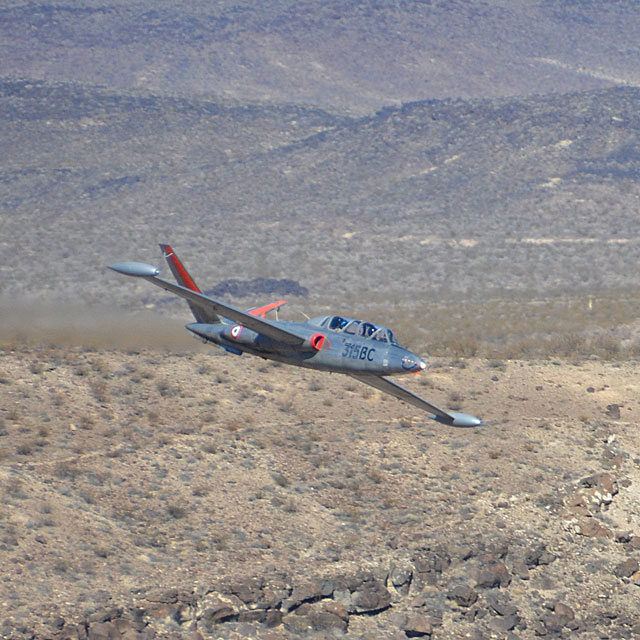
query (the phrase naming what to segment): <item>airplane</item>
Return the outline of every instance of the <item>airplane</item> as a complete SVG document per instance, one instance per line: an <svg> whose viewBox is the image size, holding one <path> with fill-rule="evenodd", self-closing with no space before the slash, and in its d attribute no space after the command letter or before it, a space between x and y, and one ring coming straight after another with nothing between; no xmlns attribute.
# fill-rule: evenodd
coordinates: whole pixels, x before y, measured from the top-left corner
<svg viewBox="0 0 640 640"><path fill-rule="evenodd" d="M245 311L203 294L169 244L160 244L163 254L178 284L159 278L160 269L146 263L127 261L111 264L108 268L125 275L144 279L165 290L186 299L196 321L186 325L186 329L204 340L210 342L235 355L249 354L295 366L345 374L427 412L429 418L453 427L475 427L481 425L481 420L465 413L443 410L391 380L387 376L420 372L426 368L426 364L421 357L400 346L390 329L368 322L336 315L314 317L302 322L277 320L277 310L287 302L283 300ZM266 319L266 313L276 311L276 320Z"/></svg>

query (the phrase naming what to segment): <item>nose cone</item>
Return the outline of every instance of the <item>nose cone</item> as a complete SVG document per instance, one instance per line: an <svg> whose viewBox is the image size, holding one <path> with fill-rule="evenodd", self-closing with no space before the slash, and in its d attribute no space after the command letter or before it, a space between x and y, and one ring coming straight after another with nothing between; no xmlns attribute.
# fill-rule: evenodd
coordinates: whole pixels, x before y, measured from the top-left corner
<svg viewBox="0 0 640 640"><path fill-rule="evenodd" d="M419 355L396 345L391 345L387 354L387 358L388 364L385 365L385 373L390 374L416 373L425 369L426 364Z"/></svg>
<svg viewBox="0 0 640 640"><path fill-rule="evenodd" d="M426 364L421 358L416 355L412 353L408 352L402 359L402 367L404 371L411 372L417 372L426 369Z"/></svg>

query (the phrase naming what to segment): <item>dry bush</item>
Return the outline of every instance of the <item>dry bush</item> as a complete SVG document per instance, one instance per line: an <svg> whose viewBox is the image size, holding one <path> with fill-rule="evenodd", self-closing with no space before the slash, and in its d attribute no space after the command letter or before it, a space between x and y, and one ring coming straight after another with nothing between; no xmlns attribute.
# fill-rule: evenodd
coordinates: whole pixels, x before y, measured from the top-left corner
<svg viewBox="0 0 640 640"><path fill-rule="evenodd" d="M95 399L101 404L107 404L109 400L109 388L107 382L104 380L95 380L90 384L90 389Z"/></svg>
<svg viewBox="0 0 640 640"><path fill-rule="evenodd" d="M291 497L282 504L282 509L287 513L294 513L298 511L297 503L296 503L295 499Z"/></svg>
<svg viewBox="0 0 640 640"><path fill-rule="evenodd" d="M172 503L167 506L167 510L170 516L176 519L180 519L186 517L187 513L187 509L182 505L178 503Z"/></svg>
<svg viewBox="0 0 640 640"><path fill-rule="evenodd" d="M384 472L377 468L371 468L371 467L366 470L366 474L370 480L374 482L375 484L379 484L383 483L385 477Z"/></svg>
<svg viewBox="0 0 640 640"><path fill-rule="evenodd" d="M296 412L295 405L291 399L287 398L287 399L282 400L277 403L278 409L284 413L289 414L295 414Z"/></svg>
<svg viewBox="0 0 640 640"><path fill-rule="evenodd" d="M455 391L450 392L448 396L448 406L453 410L461 410L464 398L464 396L460 392L453 390Z"/></svg>
<svg viewBox="0 0 640 640"><path fill-rule="evenodd" d="M291 483L289 479L283 474L279 472L276 472L272 474L273 481L279 486L283 488L289 487Z"/></svg>
<svg viewBox="0 0 640 640"><path fill-rule="evenodd" d="M16 448L16 453L19 455L29 455L34 452L33 451L33 444L31 443L26 442L19 444Z"/></svg>
<svg viewBox="0 0 640 640"><path fill-rule="evenodd" d="M206 439L202 446L203 451L210 454L215 454L218 450L218 446L217 444L214 440L210 439Z"/></svg>
<svg viewBox="0 0 640 640"><path fill-rule="evenodd" d="M568 357L582 358L594 355L607 359L628 357L640 349L640 341L627 334L624 341L619 329L622 325L632 326L636 320L640 303L636 292L612 292L577 295L572 291L541 299L535 295L475 302L466 301L443 302L437 306L417 306L408 313L401 323L425 327L428 340L420 338L414 329L415 349L421 353L425 351L437 356L479 356L497 360L531 358Z"/></svg>
<svg viewBox="0 0 640 640"><path fill-rule="evenodd" d="M29 367L29 370L34 374L39 374L43 372L45 367L43 363L39 361L32 361Z"/></svg>
<svg viewBox="0 0 640 640"><path fill-rule="evenodd" d="M61 460L54 464L54 474L59 478L74 479L84 471L79 466L76 460Z"/></svg>
<svg viewBox="0 0 640 640"><path fill-rule="evenodd" d="M92 430L95 425L95 420L92 416L86 415L81 417L78 421L80 427L85 430Z"/></svg>
<svg viewBox="0 0 640 640"><path fill-rule="evenodd" d="M181 395L181 390L179 386L171 383L166 380L162 380L157 382L156 387L158 391L162 397L173 397Z"/></svg>

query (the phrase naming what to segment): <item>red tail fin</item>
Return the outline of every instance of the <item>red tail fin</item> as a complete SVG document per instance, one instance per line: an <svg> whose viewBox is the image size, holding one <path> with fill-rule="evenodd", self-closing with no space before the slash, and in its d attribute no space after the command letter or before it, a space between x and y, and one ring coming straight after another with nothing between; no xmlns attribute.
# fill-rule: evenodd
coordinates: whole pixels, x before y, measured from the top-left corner
<svg viewBox="0 0 640 640"><path fill-rule="evenodd" d="M159 244L174 276L179 284L189 289L199 293L201 292L177 256L169 245L165 244Z"/></svg>
<svg viewBox="0 0 640 640"><path fill-rule="evenodd" d="M159 244L162 250L165 258L177 282L184 287L196 292L201 293L199 288L191 277L178 257L168 244ZM216 324L220 322L219 316L193 302L188 301L188 304L197 322L208 324Z"/></svg>

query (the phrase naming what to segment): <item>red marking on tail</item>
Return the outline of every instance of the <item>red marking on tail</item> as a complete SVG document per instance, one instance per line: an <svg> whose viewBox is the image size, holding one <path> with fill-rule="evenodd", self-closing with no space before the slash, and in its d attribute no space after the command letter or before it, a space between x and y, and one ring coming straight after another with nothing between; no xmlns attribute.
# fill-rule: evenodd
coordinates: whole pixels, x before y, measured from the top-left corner
<svg viewBox="0 0 640 640"><path fill-rule="evenodd" d="M169 261L175 276L183 286L193 291L200 293L201 292L169 245L161 245L165 258Z"/></svg>

